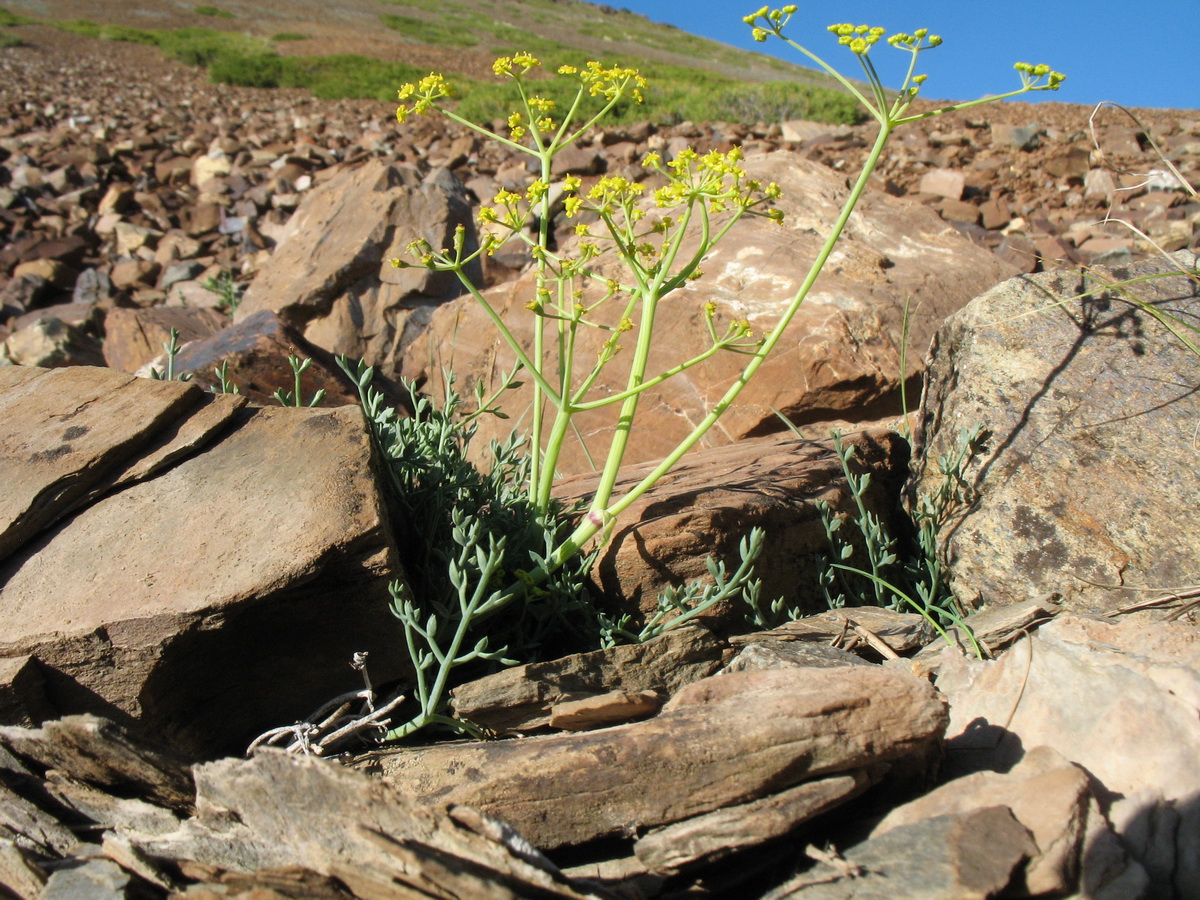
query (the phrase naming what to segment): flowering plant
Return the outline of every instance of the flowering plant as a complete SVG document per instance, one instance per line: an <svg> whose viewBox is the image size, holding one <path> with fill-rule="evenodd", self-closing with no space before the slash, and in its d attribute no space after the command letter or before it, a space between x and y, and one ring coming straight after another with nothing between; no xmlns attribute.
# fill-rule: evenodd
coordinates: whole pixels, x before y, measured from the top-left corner
<svg viewBox="0 0 1200 900"><path fill-rule="evenodd" d="M1022 85L1009 93L920 113L909 112L926 78L915 72L919 55L942 42L924 29L887 38L889 45L912 54L902 88L889 99L868 54L886 34L883 28L838 24L828 30L856 57L866 74L867 92L782 32L797 7L776 8L764 7L744 19L758 41L778 36L832 75L864 104L881 127L865 164L804 280L770 332L755 336L744 319L718 328L715 304L703 309L709 340L705 351L655 372L648 368L656 318L663 297L701 275L701 261L741 218L751 214L781 221L778 187L747 177L740 149L702 154L686 149L668 160L650 152L641 165L666 183L652 192L624 175L605 175L586 188L579 177L552 178L554 157L577 142L623 99L641 100L647 84L637 70L591 62L582 67L560 66L555 75L575 83L575 98L564 110L537 92L540 61L527 52L495 60L495 75L511 80L520 99L502 128L494 130L459 116L450 104L455 90L436 73L399 89L398 120L435 111L534 160L536 179L521 192L502 190L479 212L480 240L469 242L465 227L457 228L451 247L437 248L420 239L407 247L415 262L393 259L395 267L418 265L455 274L494 325L534 388L529 465L522 470L529 505L547 522L554 512L552 492L559 455L577 414L605 406L619 406L618 417L590 504L574 528L547 541L547 553L536 555L529 570L516 572L513 587L494 587L498 576L485 551L476 567L484 581L472 588L464 577L453 577L463 598L459 618L442 646L442 621L422 618L418 602L399 598L394 608L402 620L418 672L421 715L390 734L401 737L432 721L449 722L441 713L449 668L477 658L499 658L483 638L472 651L460 654L474 615L490 614L548 581L593 539L603 540L616 517L655 484L712 428L768 357L801 306L838 241L894 128L928 117L1034 91L1057 90L1064 77L1045 66L1017 65ZM745 356L740 374L685 438L636 485L617 496L617 480L643 393L721 352ZM467 276L470 263L514 241L526 244L534 266L534 288L524 308L536 319L531 348L525 347L490 300ZM595 390L601 372L623 348L633 354L622 390L607 394ZM567 252L553 249L551 223L556 198L579 238ZM595 358L582 359L576 350L581 329L601 329L606 335ZM595 260L605 252L618 258L625 274L618 279L599 275ZM599 111L585 115L586 97L600 101ZM424 670L438 667L432 688L425 680ZM616 315L598 316L599 307L615 306ZM684 236L700 236L684 252Z"/></svg>

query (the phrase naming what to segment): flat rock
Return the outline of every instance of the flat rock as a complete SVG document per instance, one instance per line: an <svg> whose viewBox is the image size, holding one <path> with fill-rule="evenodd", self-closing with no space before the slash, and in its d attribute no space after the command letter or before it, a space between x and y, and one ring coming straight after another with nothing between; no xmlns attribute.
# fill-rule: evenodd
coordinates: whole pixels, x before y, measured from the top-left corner
<svg viewBox="0 0 1200 900"><path fill-rule="evenodd" d="M735 647L753 644L782 643L798 642L823 644L870 653L870 645L858 629L862 629L885 644L893 652L900 655L922 648L933 639L934 633L927 620L920 615L873 607L856 607L829 610L786 623L768 631L731 636L730 643Z"/></svg>
<svg viewBox="0 0 1200 900"><path fill-rule="evenodd" d="M977 497L964 511L950 517L938 533L958 598L968 606L1009 603L1052 592L1060 593L1067 611L1108 611L1145 599L1145 589L1172 590L1200 582L1200 530L1196 517L1181 515L1200 493L1200 471L1195 464L1195 425L1200 416L1200 358L1153 317L1112 290L1077 300L1078 293L1097 287L1096 279L1057 271L1011 280L979 297L945 324L931 352L928 380L916 442L918 490L933 489L940 479L935 461L955 447L961 428L984 425L987 445L970 460L962 476ZM1096 271L1097 279L1148 278L1127 288L1158 311L1193 321L1200 304L1196 282L1186 277L1153 277L1197 265L1195 254L1179 252L1170 263L1160 258L1125 269Z"/></svg>
<svg viewBox="0 0 1200 900"><path fill-rule="evenodd" d="M194 788L188 759L162 747L150 744L142 737L106 720L83 714L49 722L39 728L0 727L0 744L21 758L44 770L53 770L62 776L117 792L139 795L178 809L188 808L194 798Z"/></svg>
<svg viewBox="0 0 1200 900"><path fill-rule="evenodd" d="M699 578L708 579L706 558L723 561L731 572L737 568L739 544L755 525L765 531L763 549L755 570L762 581L761 597L768 602L782 596L789 605L808 612L828 608L818 581L821 563L830 550L818 503L828 502L835 515L851 512L854 502L839 461L829 440L803 440L790 435L758 438L690 454L621 515L593 568L592 577L612 609L643 621L653 615L662 589ZM907 446L889 427L879 426L845 436L844 441L857 447L856 470L873 474L863 502L886 522L890 518L901 480ZM710 626L727 632L741 626L747 609L740 601L717 606L705 619ZM562 479L555 492L569 501L590 495L597 480L592 476ZM618 475L615 497L637 484L653 468L652 464L625 466Z"/></svg>
<svg viewBox="0 0 1200 900"><path fill-rule="evenodd" d="M194 382L214 390L220 389L216 370L224 364L227 380L242 395L260 403L275 404L274 392L281 389L291 393L295 392L295 376L289 359L292 355L313 361L301 376L301 394L306 405L320 389L327 393L319 405L325 407L352 405L358 402L357 393L329 353L313 346L276 314L265 310L240 319L233 325L201 335L181 349L175 359L175 371L189 374ZM161 369L164 363L160 357L154 364Z"/></svg>
<svg viewBox="0 0 1200 900"><path fill-rule="evenodd" d="M3 352L14 365L34 367L98 366L104 364L100 341L82 329L49 315L37 315L33 321L8 336L3 345Z"/></svg>
<svg viewBox="0 0 1200 900"><path fill-rule="evenodd" d="M135 373L144 365L162 355L164 343L169 340L171 330L176 329L180 345L217 333L229 323L227 317L214 309L199 309L165 306L145 309L132 309L116 308L108 312L104 320L105 338L103 349L105 362L110 367L124 372Z"/></svg>
<svg viewBox="0 0 1200 900"><path fill-rule="evenodd" d="M0 474L6 487L0 500L0 560L9 555L46 525L70 511L76 502L202 400L197 387L174 382L153 382L105 369L74 367L57 370L9 367L0 369Z"/></svg>
<svg viewBox="0 0 1200 900"><path fill-rule="evenodd" d="M332 353L364 358L391 376L398 366L398 357L427 319L430 308L463 292L456 277L420 268L400 269L391 266L392 257L411 261L406 245L422 237L438 248L450 246L456 226L464 225L473 236L474 225L464 187L445 169L436 170L422 177L415 168L398 166L379 160L371 160L340 171L305 195L267 263L250 284L234 317L237 323L264 309L274 312L313 343ZM477 263L466 272L479 284L483 278Z"/></svg>
<svg viewBox="0 0 1200 900"><path fill-rule="evenodd" d="M946 715L940 698L927 682L871 666L842 669L774 670L712 676L682 688L651 720L578 734L378 751L363 761L387 783L424 803L468 805L509 822L537 847L550 848L679 821L728 806L744 804L811 779L900 757L938 740Z"/></svg>
<svg viewBox="0 0 1200 900"><path fill-rule="evenodd" d="M587 896L506 826L466 808L433 809L390 785L321 760L291 757L270 749L249 760L228 759L196 767L197 813L172 834L153 837L130 835L134 847L151 858L187 861L240 872L299 866L338 879L359 897L444 896L514 898Z"/></svg>
<svg viewBox="0 0 1200 900"><path fill-rule="evenodd" d="M674 629L646 643L620 645L549 661L507 668L452 689L451 706L455 716L497 732L526 731L548 725L554 707L566 701L616 692L657 691L667 698L685 685L712 674L720 668L724 644L701 626Z"/></svg>
<svg viewBox="0 0 1200 900"><path fill-rule="evenodd" d="M8 484L28 486L5 496L21 501L9 511L8 557L0 567L0 599L6 612L0 657L37 656L51 702L60 713L94 712L124 720L129 717L197 754L241 748L261 730L301 718L357 679L346 665L356 651L369 651L376 678L388 679L407 671L401 645L386 629L386 580L399 570L373 469L371 444L358 407L335 409L236 408L238 401L226 399L224 412L193 428L186 414L203 393L193 386L140 380L108 370L73 369L54 374L26 369L26 380L0 394L0 404L22 412L3 416L5 425L46 452L10 452ZM101 473L113 484L129 471L119 490L97 490ZM54 513L75 502L71 517L54 522ZM158 443L145 444L156 429Z"/></svg>
<svg viewBox="0 0 1200 900"><path fill-rule="evenodd" d="M1030 894L1067 893L1078 888L1078 876L1085 860L1081 856L1090 796L1087 773L1050 747L1036 747L1029 750L1017 765L1008 772L979 772L953 780L914 801L892 810L871 832L872 837L936 816L1001 805L1009 808L1017 820L1031 832L1039 851L1026 864L1024 884Z"/></svg>
<svg viewBox="0 0 1200 900"><path fill-rule="evenodd" d="M831 646L789 641L768 640L743 644L736 656L724 667L723 671L730 672L789 667L802 668L812 667L821 668L834 668L870 664L857 655Z"/></svg>
<svg viewBox="0 0 1200 900"><path fill-rule="evenodd" d="M872 784L872 779L865 771L813 780L753 802L721 809L654 830L634 843L635 854L651 871L660 874L672 874L691 867L711 864L736 852L785 835L801 824L856 796Z"/></svg>

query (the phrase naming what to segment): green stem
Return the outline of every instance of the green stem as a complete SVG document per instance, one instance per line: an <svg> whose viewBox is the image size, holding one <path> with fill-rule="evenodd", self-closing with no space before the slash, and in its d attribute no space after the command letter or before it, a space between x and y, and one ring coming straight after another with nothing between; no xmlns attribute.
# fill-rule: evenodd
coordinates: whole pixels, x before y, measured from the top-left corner
<svg viewBox="0 0 1200 900"><path fill-rule="evenodd" d="M893 128L893 124L884 122L866 162L825 242L792 300L775 326L733 384L705 418L696 425L690 434L641 481L615 503L606 505L617 475L606 470L588 514L556 550L546 564L547 574L580 551L584 545L614 518L626 509L670 471L684 454L698 443L734 401L777 344L807 296L838 241L864 191ZM608 496L602 493L607 488Z"/></svg>

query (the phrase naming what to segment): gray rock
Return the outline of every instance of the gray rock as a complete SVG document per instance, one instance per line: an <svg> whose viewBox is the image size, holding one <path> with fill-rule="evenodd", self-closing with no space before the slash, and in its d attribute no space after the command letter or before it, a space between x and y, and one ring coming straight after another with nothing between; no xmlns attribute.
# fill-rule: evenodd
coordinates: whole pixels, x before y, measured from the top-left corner
<svg viewBox="0 0 1200 900"><path fill-rule="evenodd" d="M84 860L65 868L59 869L51 874L38 900L124 900L132 896L128 891L131 881L131 876L111 860L97 858Z"/></svg>
<svg viewBox="0 0 1200 900"><path fill-rule="evenodd" d="M776 668L836 668L869 664L859 656L837 648L818 644L778 641L768 641L760 643L747 643L722 671L734 672Z"/></svg>
<svg viewBox="0 0 1200 900"><path fill-rule="evenodd" d="M1003 805L988 808L930 818L905 828L899 828L844 851L842 865L821 864L767 895L764 900L799 898L809 900L981 900L996 896L1009 886L1020 864L1038 851L1030 834Z"/></svg>
<svg viewBox="0 0 1200 900"><path fill-rule="evenodd" d="M1200 306L1196 281L1183 277L1152 278L1197 264L1195 254L1179 252L1171 265L1159 258L1124 270L1097 271L1090 278L1059 271L1014 279L982 295L945 324L932 350L917 442L921 450L915 468L919 491L934 490L940 479L937 460L955 448L960 430L979 424L987 428L986 444L962 473L976 499L945 522L939 533L957 596L966 605L1006 603L1058 591L1067 610L1110 610L1144 599L1146 588L1168 590L1200 582L1200 519L1179 513L1192 507L1200 490L1200 471L1195 464L1195 426L1200 417L1200 358L1150 315L1113 290L1074 300L1081 291L1097 288L1097 279L1150 278L1127 288L1162 314L1175 314L1191 322Z"/></svg>

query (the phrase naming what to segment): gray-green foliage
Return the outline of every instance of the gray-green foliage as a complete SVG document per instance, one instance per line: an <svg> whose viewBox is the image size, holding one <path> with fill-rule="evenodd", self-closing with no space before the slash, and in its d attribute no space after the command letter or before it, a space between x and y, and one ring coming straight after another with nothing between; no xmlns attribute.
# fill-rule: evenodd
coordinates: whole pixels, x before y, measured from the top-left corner
<svg viewBox="0 0 1200 900"><path fill-rule="evenodd" d="M670 588L659 598L655 614L639 629L629 614L614 620L592 603L586 585L594 556L576 555L538 581L528 573L547 569L547 559L571 527L571 511L556 503L541 512L527 491L530 463L524 439L514 435L504 442L490 442L487 469L475 466L468 455L479 415L501 415L477 389L474 413L465 414L449 373L444 400L438 405L410 388L412 415L399 416L372 384L373 370L340 357L339 365L355 381L379 456L384 461L393 519L407 579L390 583L391 613L398 619L414 670L413 697L417 709L407 722L391 730L385 739L399 739L435 723L475 735L472 724L449 717L445 709L449 688L486 666L527 661L627 642L643 642L695 619L726 599L743 599L757 610L760 587L753 570L765 536L758 528L740 543L740 563L731 575L723 562L706 561L711 580Z"/></svg>
<svg viewBox="0 0 1200 900"><path fill-rule="evenodd" d="M231 272L223 271L218 276L207 278L200 286L219 295L219 299L216 307L230 315L235 313L242 299L242 294Z"/></svg>
<svg viewBox="0 0 1200 900"><path fill-rule="evenodd" d="M640 630L633 631L633 617L626 613L616 620L599 612L601 644L606 647L625 642L642 643L670 629L682 626L709 612L718 604L726 600L741 600L750 606L756 623L763 617L760 598L761 581L755 577L755 564L761 553L765 532L756 526L739 544L739 565L732 575L728 573L725 564L710 557L705 562L711 581L694 581L665 589L658 598L655 613Z"/></svg>
<svg viewBox="0 0 1200 900"><path fill-rule="evenodd" d="M819 578L829 608L872 605L915 612L925 617L944 638L947 626L958 626L967 634L977 653L981 650L963 624L963 616L950 589L949 578L938 553L938 531L951 515L970 499L971 486L962 478L964 469L979 446L983 426L963 431L955 448L937 461L941 477L933 491L920 494L911 512L913 534L907 541L896 536L876 513L867 507L865 499L871 480L871 473L857 473L851 468L856 448L843 443L838 433L833 434L834 446L856 506L848 516L835 516L831 507L823 501L818 504L832 555ZM866 553L866 568L848 564L855 554L855 544L842 532L848 522L857 529Z"/></svg>
<svg viewBox="0 0 1200 900"><path fill-rule="evenodd" d="M150 379L155 380L177 380L183 382L189 381L192 377L190 373L177 374L175 367L176 358L181 348L179 341L179 333L177 329L172 327L169 333L169 340L163 343L166 359L165 369L161 370L154 368L150 368Z"/></svg>
<svg viewBox="0 0 1200 900"><path fill-rule="evenodd" d="M356 383L379 455L383 458L407 581L391 583L392 612L400 621L415 674L414 698L420 708L409 721L388 733L388 739L401 738L435 722L470 732L471 725L449 718L443 711L452 677L461 680L459 669L472 663L526 661L550 653L595 645L594 619L583 589L591 557L579 556L537 584L525 574L543 563L569 525L563 509L556 505L543 515L524 490L530 463L519 438L489 445L490 468L481 469L467 457L478 415L494 412L481 396L476 414L460 416L460 398L447 377L447 393L440 407L412 391L413 415L404 418L385 405L383 395L371 386L372 370L361 364L354 368L343 358L338 362Z"/></svg>
<svg viewBox="0 0 1200 900"><path fill-rule="evenodd" d="M283 406L303 407L301 406L315 407L325 398L326 390L322 388L316 391L306 404L303 400L302 376L311 366L312 360L308 358L302 359L293 353L289 353L288 361L293 373L293 391L286 391L282 388L277 389L272 396ZM224 387L224 372L220 372L220 377Z"/></svg>

